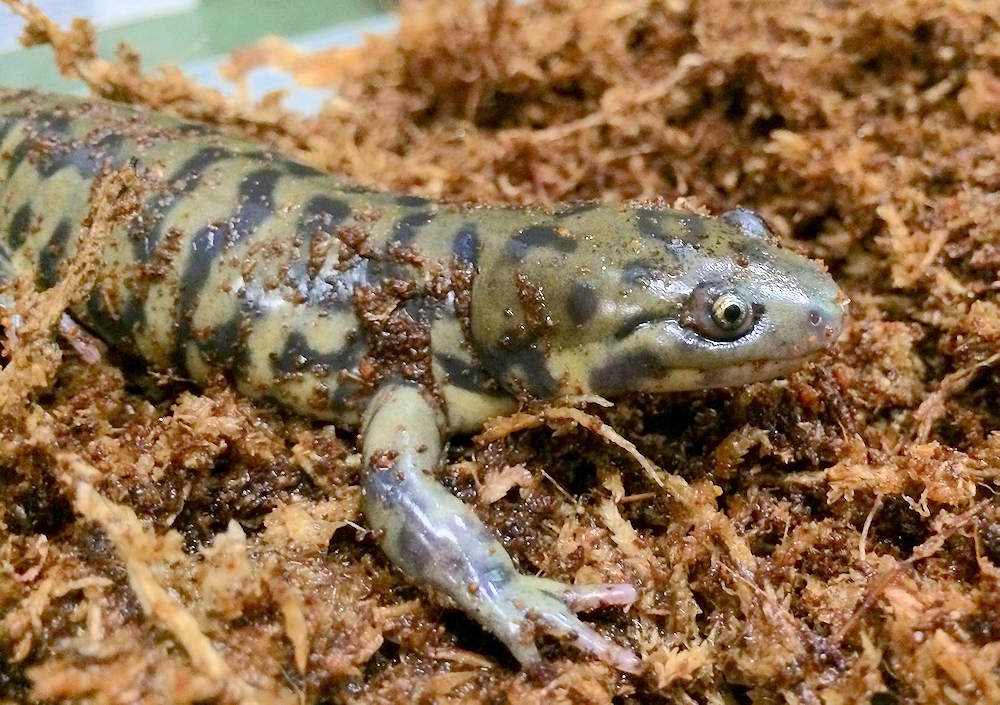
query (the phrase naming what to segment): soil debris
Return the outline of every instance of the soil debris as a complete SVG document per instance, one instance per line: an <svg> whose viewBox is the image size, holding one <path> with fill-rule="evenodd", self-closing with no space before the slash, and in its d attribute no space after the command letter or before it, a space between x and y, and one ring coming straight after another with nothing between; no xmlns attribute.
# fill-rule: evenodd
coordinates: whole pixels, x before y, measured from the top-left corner
<svg viewBox="0 0 1000 705"><path fill-rule="evenodd" d="M6 364L0 375L0 464L0 701L142 702L753 703L1000 703L1000 194L1000 3L996 0L796 0L581 0L403 1L398 32L352 49L305 54L273 39L234 53L226 74L237 83L258 65L283 67L304 85L330 88L330 98L315 118L290 113L277 93L252 104L197 85L172 66L148 72L128 46L103 59L84 20L64 30L21 0L3 0L25 19L25 44L51 44L58 67L104 97L211 122L372 186L449 200L522 203L660 197L713 213L740 205L758 210L788 244L824 259L853 302L851 323L835 351L789 379L740 389L623 400L611 408L527 410L471 439L454 439L440 478L487 521L524 570L568 581L634 581L641 595L634 608L587 617L643 656L643 673L626 678L557 644L547 644L548 678L521 673L503 648L463 617L409 585L381 556L360 515L359 460L350 435L240 398L222 380L204 390L132 366L108 351L91 363L55 336L60 313L96 274L79 256L49 293L16 289L32 306L3 312ZM99 241L103 215L95 212L89 237Z"/></svg>

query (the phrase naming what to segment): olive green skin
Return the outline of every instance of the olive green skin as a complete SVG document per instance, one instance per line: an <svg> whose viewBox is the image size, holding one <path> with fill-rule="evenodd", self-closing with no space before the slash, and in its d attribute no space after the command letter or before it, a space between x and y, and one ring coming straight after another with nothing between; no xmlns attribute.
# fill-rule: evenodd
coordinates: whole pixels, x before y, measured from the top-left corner
<svg viewBox="0 0 1000 705"><path fill-rule="evenodd" d="M467 508L430 478L448 434L471 430L526 399L585 393L657 392L739 384L781 375L832 343L841 329L845 300L821 265L779 247L754 214L737 210L716 218L654 206L591 203L555 209L471 208L374 191L312 169L251 142L224 136L212 128L104 101L0 89L0 263L8 274L33 273L40 288L53 285L77 246L95 182L102 174L130 165L148 188L139 214L116 223L103 249L103 273L94 293L72 313L109 343L158 367L175 367L198 382L221 370L248 396L275 401L293 411L357 429L365 460L365 513L384 550L409 575L444 592L507 644L523 664L538 661L532 635L536 627L575 639L577 646L629 672L638 668L636 657L579 622L569 607L624 604L636 598L632 586L565 586L518 573L504 550ZM737 335L716 328L713 305L723 291L745 303L750 315Z"/></svg>
<svg viewBox="0 0 1000 705"><path fill-rule="evenodd" d="M512 405L511 393L542 397L587 392L659 391L743 383L781 373L830 342L840 328L841 308L837 286L816 264L720 219L670 209L589 204L559 210L456 207L368 190L303 166L252 143L222 136L209 128L110 103L25 92L0 91L0 223L15 271L36 271L40 287L54 284L88 213L91 182L99 174L130 163L157 186L140 218L118 227L104 254L109 276L76 314L108 341L161 367L178 366L197 381L222 367L248 396L270 398L300 413L355 426L377 382L359 371L377 334L357 316L356 289L379 290L389 278L412 283L405 305L416 327L426 329L430 348L407 352L410 360L423 357L453 430L469 430ZM764 313L750 335L728 343L707 339L682 324L690 291L707 280L743 288ZM461 270L452 292L428 291ZM654 321L623 337L622 328L644 318ZM455 314L454 298L464 299L471 319Z"/></svg>

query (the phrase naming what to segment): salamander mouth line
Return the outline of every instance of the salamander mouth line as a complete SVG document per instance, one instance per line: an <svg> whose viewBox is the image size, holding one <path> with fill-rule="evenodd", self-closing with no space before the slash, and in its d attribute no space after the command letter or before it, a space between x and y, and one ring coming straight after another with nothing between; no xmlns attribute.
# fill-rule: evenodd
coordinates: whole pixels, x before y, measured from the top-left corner
<svg viewBox="0 0 1000 705"><path fill-rule="evenodd" d="M797 355L790 355L777 357L746 360L737 364L714 367L673 368L693 372L708 372L718 374L734 371L743 371L755 368L775 367L781 370L792 369L797 369L807 362L819 356L823 352L819 350Z"/></svg>
<svg viewBox="0 0 1000 705"><path fill-rule="evenodd" d="M791 371L797 369L807 362L821 355L822 351L813 351L808 353L770 358L746 360L736 364L715 366L692 367L673 367L669 369L668 374L709 374L721 376L731 373L762 371L767 368L778 371L778 374L786 370ZM750 377L749 380L757 379L761 381L772 379L777 375L770 375L758 378ZM737 386L747 383L744 381L735 381L732 386Z"/></svg>

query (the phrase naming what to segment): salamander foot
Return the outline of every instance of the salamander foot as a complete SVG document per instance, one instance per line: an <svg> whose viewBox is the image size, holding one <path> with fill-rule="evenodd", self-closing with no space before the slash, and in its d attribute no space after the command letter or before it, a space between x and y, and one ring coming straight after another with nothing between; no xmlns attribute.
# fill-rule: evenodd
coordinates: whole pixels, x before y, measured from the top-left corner
<svg viewBox="0 0 1000 705"><path fill-rule="evenodd" d="M518 660L529 668L541 662L535 637L545 634L572 641L579 649L626 672L637 673L640 663L632 651L614 643L580 620L574 612L603 607L629 605L637 599L635 587L625 584L568 585L549 579L520 574L505 549L463 502L436 482L432 474L440 460L442 444L440 415L433 399L412 383L387 383L371 401L361 433L365 460L364 509L369 526L378 533L380 546L394 564L415 581L449 596L460 608L504 642Z"/></svg>
<svg viewBox="0 0 1000 705"><path fill-rule="evenodd" d="M476 614L485 627L500 637L518 660L527 668L541 661L535 639L543 632L570 641L580 650L625 672L635 673L639 672L640 660L632 651L613 642L579 619L574 612L591 610L609 606L628 606L638 598L635 588L628 584L601 584L574 586L543 578L514 573L510 575L499 575L474 588L477 605Z"/></svg>

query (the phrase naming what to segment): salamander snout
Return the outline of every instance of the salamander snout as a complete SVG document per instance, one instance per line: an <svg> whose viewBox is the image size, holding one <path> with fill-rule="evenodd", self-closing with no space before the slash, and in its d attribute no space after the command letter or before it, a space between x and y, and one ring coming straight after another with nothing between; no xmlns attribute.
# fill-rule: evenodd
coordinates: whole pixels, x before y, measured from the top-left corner
<svg viewBox="0 0 1000 705"><path fill-rule="evenodd" d="M805 334L803 353L807 353L822 350L833 344L839 337L843 329L847 315L849 300L835 284L825 296L815 296L806 311L803 326Z"/></svg>
<svg viewBox="0 0 1000 705"><path fill-rule="evenodd" d="M806 322L806 328L810 336L815 336L819 345L823 348L837 339L843 328L849 300L840 293L838 296L830 301L821 303L809 309Z"/></svg>

